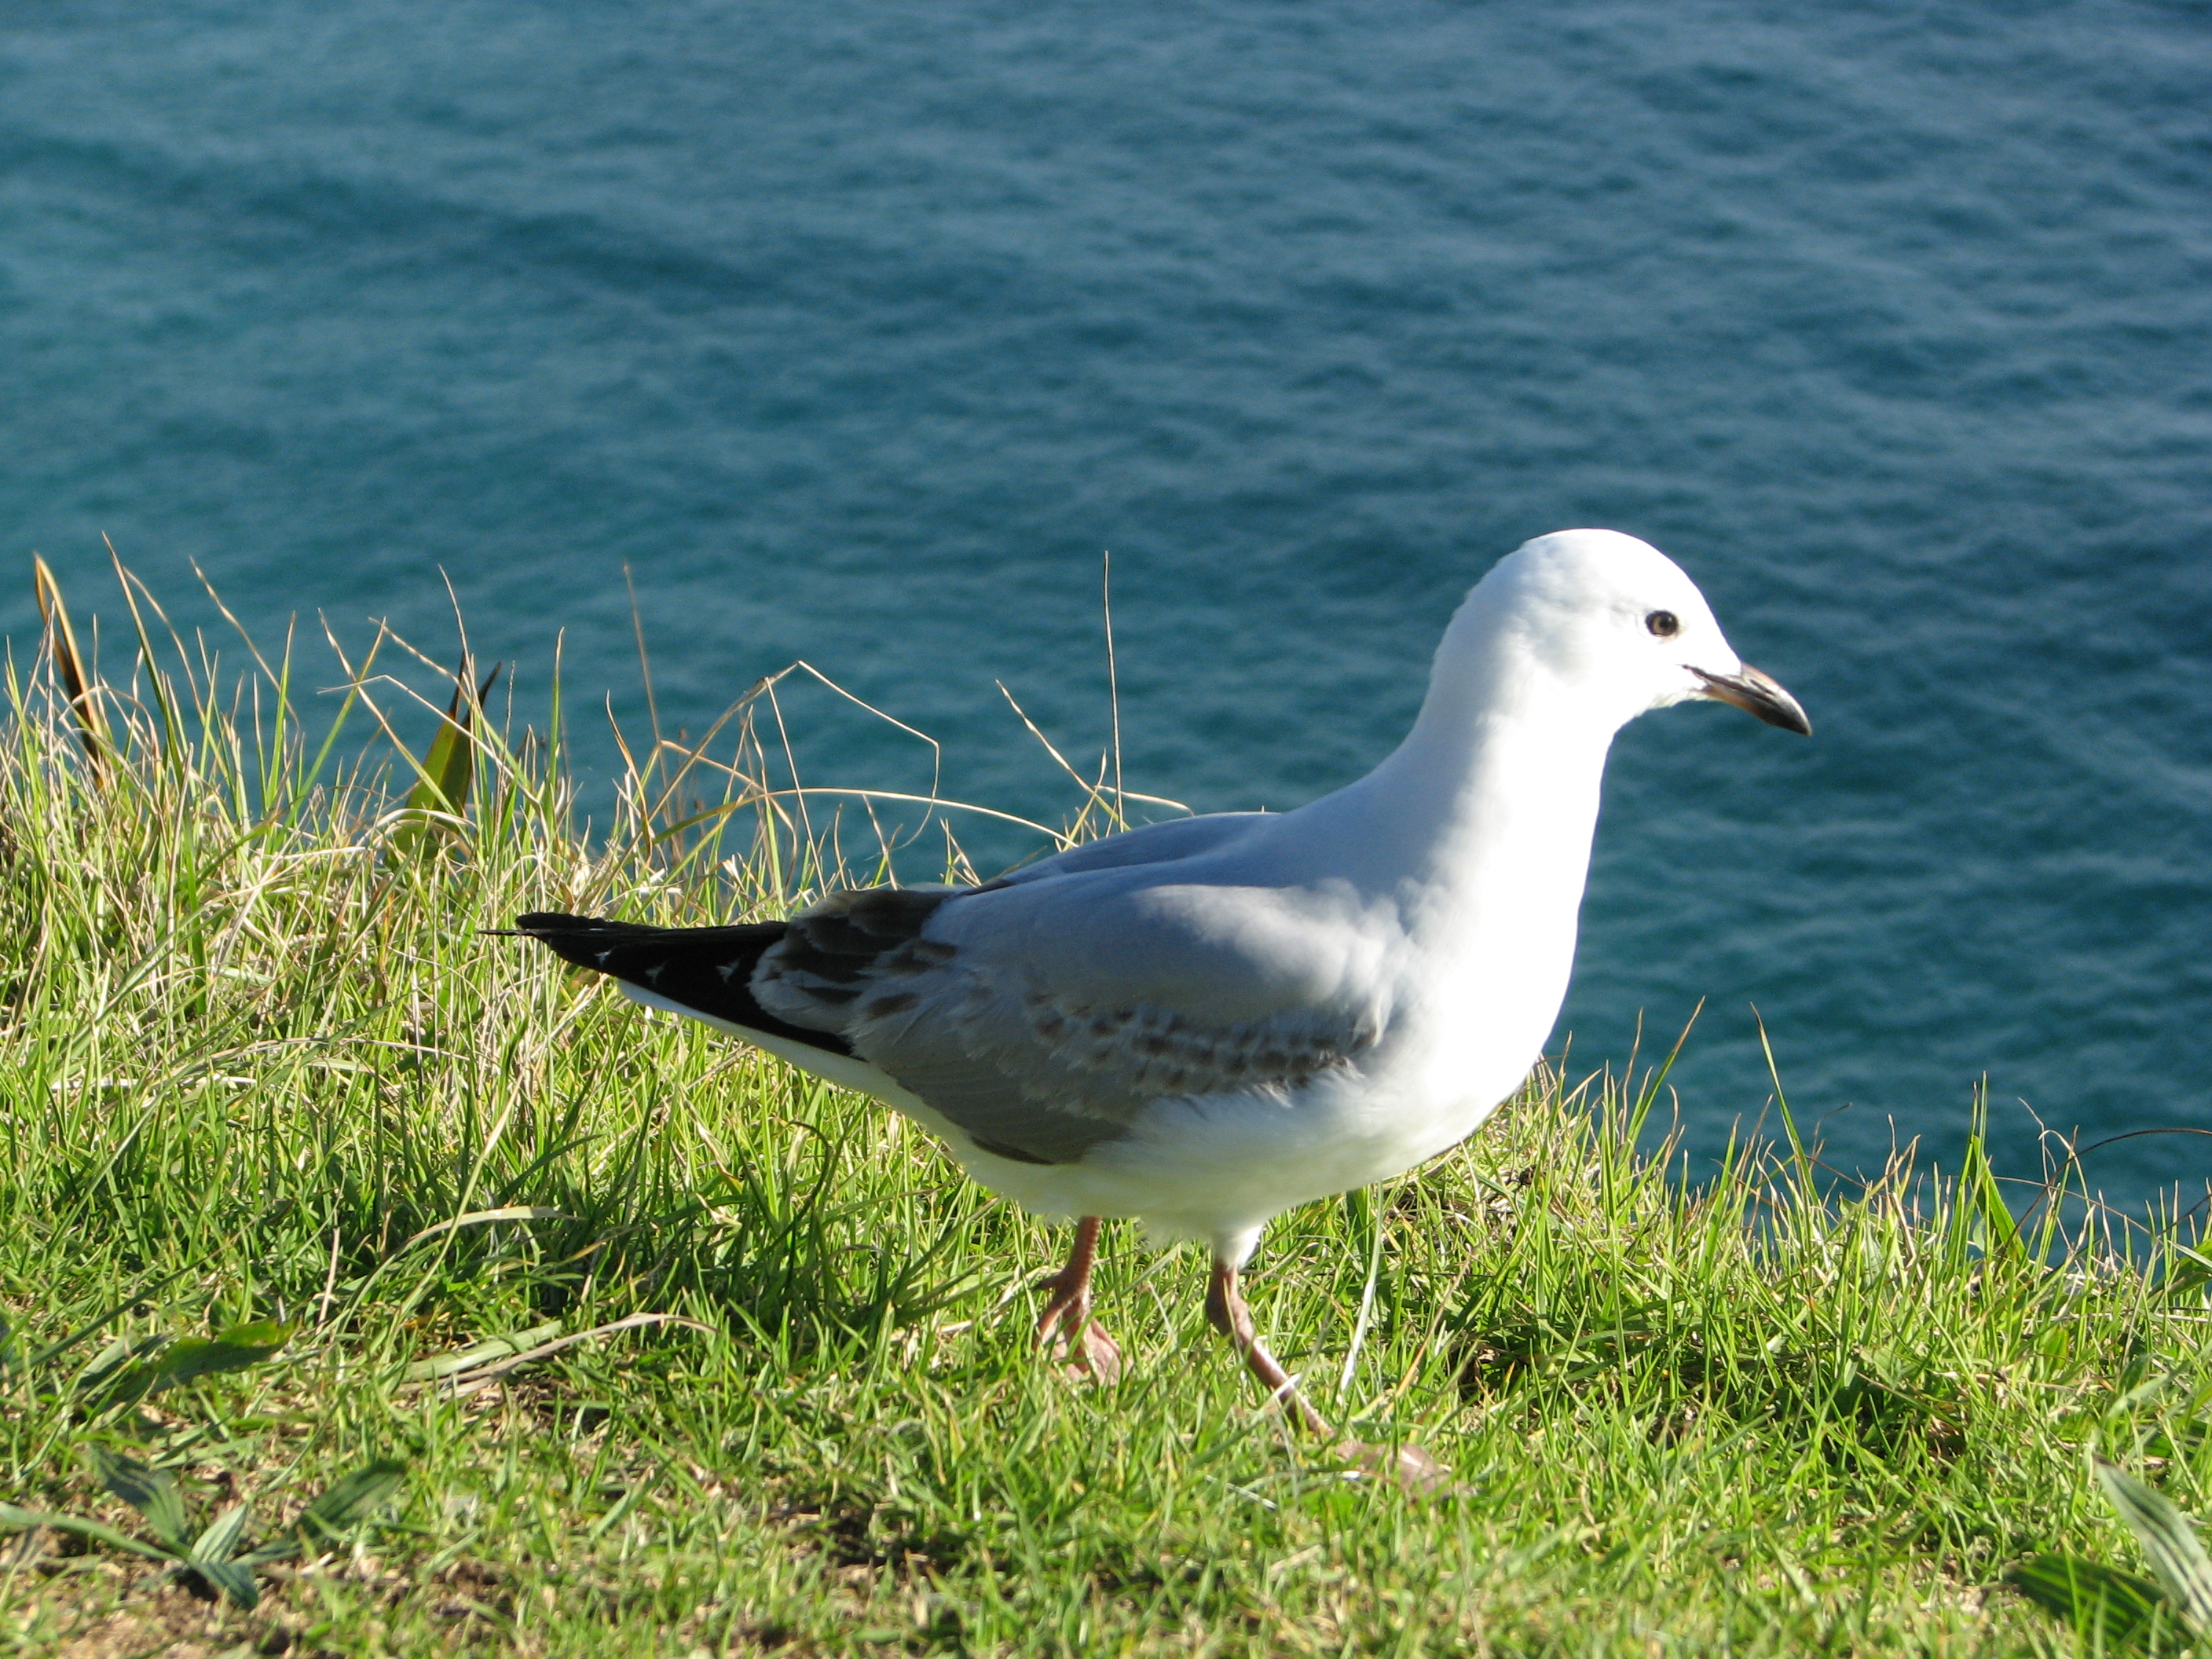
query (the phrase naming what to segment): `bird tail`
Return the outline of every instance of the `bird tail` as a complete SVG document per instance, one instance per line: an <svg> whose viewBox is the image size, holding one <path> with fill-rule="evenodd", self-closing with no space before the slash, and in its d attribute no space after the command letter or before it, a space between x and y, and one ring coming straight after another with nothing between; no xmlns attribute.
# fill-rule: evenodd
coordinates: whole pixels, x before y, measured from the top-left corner
<svg viewBox="0 0 2212 1659"><path fill-rule="evenodd" d="M787 923L769 922L700 928L668 928L557 913L530 913L516 919L514 933L538 940L570 963L608 975L666 1005L713 1021L844 1055L852 1053L847 1042L832 1033L796 1026L767 1012L753 996L750 982L762 954L785 937Z"/></svg>

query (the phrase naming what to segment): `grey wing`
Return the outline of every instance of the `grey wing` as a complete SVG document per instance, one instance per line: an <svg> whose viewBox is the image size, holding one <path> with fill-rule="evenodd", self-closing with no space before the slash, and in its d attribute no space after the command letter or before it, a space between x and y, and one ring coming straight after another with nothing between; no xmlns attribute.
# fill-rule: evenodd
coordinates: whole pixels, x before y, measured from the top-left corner
<svg viewBox="0 0 2212 1659"><path fill-rule="evenodd" d="M1385 967L1394 927L1336 894L1158 884L1124 869L1058 881L882 901L870 894L840 895L793 923L793 938L764 956L752 988L763 1006L793 1023L830 1030L990 1152L1035 1163L1066 1163L1122 1133L1154 1101L1235 1091L1287 1093L1329 1068L1351 1065L1378 1040L1389 1018Z"/></svg>
<svg viewBox="0 0 2212 1659"><path fill-rule="evenodd" d="M1009 873L993 885L1024 884L1057 876L1141 865L1154 866L1188 860L1224 848L1277 820L1275 815L1256 812L1224 812L1161 821L1081 844Z"/></svg>

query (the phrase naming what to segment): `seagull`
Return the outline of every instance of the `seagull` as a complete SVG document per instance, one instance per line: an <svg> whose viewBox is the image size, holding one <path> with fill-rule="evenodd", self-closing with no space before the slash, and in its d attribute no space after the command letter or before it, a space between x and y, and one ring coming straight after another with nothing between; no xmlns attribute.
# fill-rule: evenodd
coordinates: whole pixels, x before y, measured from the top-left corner
<svg viewBox="0 0 2212 1659"><path fill-rule="evenodd" d="M1049 1292L1036 1335L1105 1381L1120 1373L1120 1350L1092 1317L1091 1278L1103 1218L1138 1218L1154 1241L1198 1240L1213 1252L1206 1313L1267 1390L1323 1437L1329 1427L1260 1339L1238 1279L1267 1221L1289 1207L1397 1176L1462 1141L1519 1085L1543 1052L1569 981L1606 757L1616 732L1637 714L1697 698L1730 703L1769 724L1809 736L1807 714L1783 686L1737 657L1691 578L1655 547L1613 531L1579 528L1533 538L1495 564L1469 592L1444 632L1412 732L1368 776L1291 811L1220 813L1156 823L1085 843L980 885L838 890L786 921L679 929L549 913L522 915L514 927L647 1006L700 1020L917 1120L972 1177L1036 1213L1075 1221L1073 1248ZM1407 1447L1394 1472L1417 1489L1441 1474L1434 1459Z"/></svg>

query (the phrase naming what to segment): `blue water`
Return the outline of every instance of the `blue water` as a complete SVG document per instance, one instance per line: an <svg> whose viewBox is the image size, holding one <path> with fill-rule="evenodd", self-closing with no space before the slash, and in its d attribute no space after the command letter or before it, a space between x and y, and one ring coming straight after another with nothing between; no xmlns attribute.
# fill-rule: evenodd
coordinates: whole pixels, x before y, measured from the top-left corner
<svg viewBox="0 0 2212 1659"><path fill-rule="evenodd" d="M257 629L321 610L356 647L376 616L449 651L448 574L483 657L520 659L527 709L564 628L570 697L641 711L623 566L633 567L664 725L699 727L756 676L801 655L944 743L949 793L1058 820L1072 796L1003 706L996 678L1069 750L1095 757L1109 729L1098 600L1102 550L1112 550L1127 781L1204 809L1291 805L1359 774L1395 741L1455 599L1491 560L1534 532L1599 523L1654 539L1701 581L1741 651L1800 694L1819 727L1808 744L1710 708L1632 726L1616 750L1566 1030L1578 1061L1620 1060L1640 1013L1667 1033L1710 1000L1676 1080L1701 1150L1770 1095L1749 1006L1764 1012L1791 1097L1845 1167L1879 1158L1895 1131L1951 1155L1985 1073L2010 1164L2033 1164L2033 1110L2057 1128L2212 1127L2211 672L2212 29L2193 5L1381 4L594 3L133 7L58 1L0 25L0 561L46 552L82 611L104 604L102 535L190 620L195 559ZM923 785L927 755L889 729L800 699L812 781ZM2096 1154L2097 1182L2130 1200L2212 1173L2212 1139L2163 1136ZM19 651L33 632L27 578L0 605Z"/></svg>

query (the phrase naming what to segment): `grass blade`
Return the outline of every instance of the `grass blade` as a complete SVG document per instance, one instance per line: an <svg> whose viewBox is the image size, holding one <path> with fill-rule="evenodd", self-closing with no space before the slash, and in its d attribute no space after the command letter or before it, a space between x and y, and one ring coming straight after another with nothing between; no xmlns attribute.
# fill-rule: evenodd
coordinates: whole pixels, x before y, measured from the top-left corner
<svg viewBox="0 0 2212 1659"><path fill-rule="evenodd" d="M2198 1633L2212 1632L2212 1565L2188 1518L2160 1493L2101 1459L2097 1465L2098 1481L2142 1547L2160 1584Z"/></svg>
<svg viewBox="0 0 2212 1659"><path fill-rule="evenodd" d="M179 1570L198 1578L242 1609L250 1611L257 1606L260 1594L252 1570L240 1562L215 1559L194 1560Z"/></svg>
<svg viewBox="0 0 2212 1659"><path fill-rule="evenodd" d="M430 1238L465 1227L511 1221L547 1219L572 1219L566 1212L550 1206L520 1205L469 1212L432 1224L410 1236L400 1247L403 1252Z"/></svg>
<svg viewBox="0 0 2212 1659"><path fill-rule="evenodd" d="M419 846L441 817L455 820L466 814L475 763L475 720L502 666L496 664L480 686L471 690L470 668L465 659L457 672L454 691L438 731L419 769L419 776L406 797L404 825L392 838L395 846L408 851Z"/></svg>
<svg viewBox="0 0 2212 1659"><path fill-rule="evenodd" d="M246 1505L237 1504L226 1509L202 1533L191 1547L189 1557L195 1564L227 1561L235 1553L249 1513Z"/></svg>
<svg viewBox="0 0 2212 1659"><path fill-rule="evenodd" d="M187 1522L182 1500L173 1477L167 1471L154 1468L102 1448L95 1448L92 1455L96 1472L107 1492L139 1510L157 1539L173 1553L182 1554L188 1548Z"/></svg>
<svg viewBox="0 0 2212 1659"><path fill-rule="evenodd" d="M681 1316L665 1313L640 1313L534 1346L486 1366L459 1392L471 1392L515 1370L581 1343L625 1330L665 1325L675 1325L711 1334L714 1328Z"/></svg>
<svg viewBox="0 0 2212 1659"><path fill-rule="evenodd" d="M468 1347L409 1364L403 1375L406 1381L429 1381L453 1376L465 1370L520 1353L558 1334L561 1327L557 1321L484 1340Z"/></svg>
<svg viewBox="0 0 2212 1659"><path fill-rule="evenodd" d="M381 1459L374 1461L337 1482L302 1511L295 1525L303 1538L335 1540L362 1522L404 1482L407 1465L396 1460Z"/></svg>
<svg viewBox="0 0 2212 1659"><path fill-rule="evenodd" d="M43 1527L91 1539L124 1551L157 1560L167 1561L175 1559L174 1553L130 1536L106 1524L84 1518L57 1513L27 1510L0 1501L0 1529L20 1531Z"/></svg>
<svg viewBox="0 0 2212 1659"><path fill-rule="evenodd" d="M34 594L47 633L52 656L75 718L91 775L96 782L105 785L108 775L108 754L112 744L55 577L42 556L33 555Z"/></svg>
<svg viewBox="0 0 2212 1659"><path fill-rule="evenodd" d="M2007 1576L2007 1583L2033 1601L2071 1624L2081 1635L2083 1647L2089 1652L2113 1653L2142 1650L2162 1623L2169 1626L2175 1621L2173 1609L2152 1582L2101 1563L2065 1554L2045 1553L2018 1565Z"/></svg>
<svg viewBox="0 0 2212 1659"><path fill-rule="evenodd" d="M167 1345L154 1356L130 1366L107 1385L116 1398L141 1399L205 1376L243 1369L265 1361L279 1352L293 1334L293 1327L272 1322L258 1322L234 1327L212 1337L183 1339Z"/></svg>

